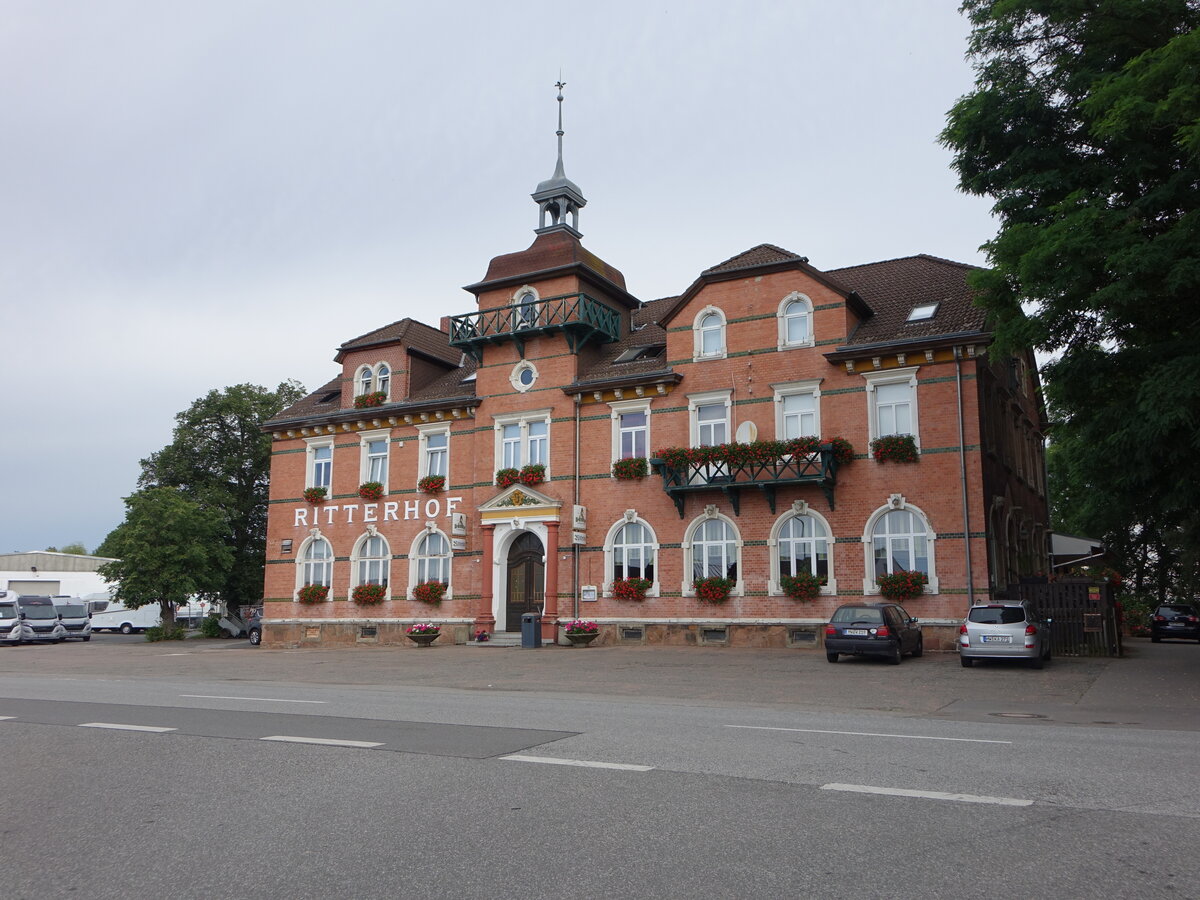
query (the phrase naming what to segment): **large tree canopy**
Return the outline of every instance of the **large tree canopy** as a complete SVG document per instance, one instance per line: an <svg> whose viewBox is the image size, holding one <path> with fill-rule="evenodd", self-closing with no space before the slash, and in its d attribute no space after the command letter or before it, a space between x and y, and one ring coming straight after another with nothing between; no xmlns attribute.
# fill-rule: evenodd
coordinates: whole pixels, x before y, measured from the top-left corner
<svg viewBox="0 0 1200 900"><path fill-rule="evenodd" d="M218 590L230 606L254 603L262 597L271 437L260 430L261 424L306 395L303 386L291 380L273 390L250 384L235 385L221 391L213 390L177 415L172 443L142 461L139 488L166 486L178 489L186 497L206 509L218 512L226 525L220 539L230 553L229 563Z"/></svg>
<svg viewBox="0 0 1200 900"><path fill-rule="evenodd" d="M1200 0L966 0L961 7L974 25L969 49L977 74L975 90L953 106L941 141L953 151L962 190L992 198L1001 229L985 247L992 267L976 276L982 302L993 315L999 350L1031 345L1054 357L1044 368L1047 394L1056 419L1054 464L1070 488L1057 496L1081 505L1058 516L1115 543L1151 528L1178 534L1195 530L1200 502L1200 145Z"/></svg>

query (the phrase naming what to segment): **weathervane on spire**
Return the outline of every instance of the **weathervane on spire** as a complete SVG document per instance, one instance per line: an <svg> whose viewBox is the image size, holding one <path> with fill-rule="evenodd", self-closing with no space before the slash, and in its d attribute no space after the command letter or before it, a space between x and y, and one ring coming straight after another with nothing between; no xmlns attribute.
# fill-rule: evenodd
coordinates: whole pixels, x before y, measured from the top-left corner
<svg viewBox="0 0 1200 900"><path fill-rule="evenodd" d="M532 196L539 206L540 224L537 233L555 230L564 230L578 237L578 211L587 203L578 187L565 176L563 157L563 127L562 110L564 81L560 69L559 78L555 85L557 89L558 115L556 167L551 179L540 183Z"/></svg>

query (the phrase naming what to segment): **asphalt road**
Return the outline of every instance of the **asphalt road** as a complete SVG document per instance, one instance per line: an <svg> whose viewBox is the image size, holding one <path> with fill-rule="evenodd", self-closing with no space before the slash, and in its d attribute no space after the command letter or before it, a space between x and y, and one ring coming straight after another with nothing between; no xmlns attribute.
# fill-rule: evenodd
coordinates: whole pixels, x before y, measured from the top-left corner
<svg viewBox="0 0 1200 900"><path fill-rule="evenodd" d="M236 641L152 645L108 637L85 644L0 649L0 743L7 897L570 897L1017 896L1200 897L1198 778L1200 645L1136 643L1128 660L1060 660L1042 673L1000 664L962 670L954 657L929 656L893 667L862 659L831 666L815 653L635 648L276 651Z"/></svg>

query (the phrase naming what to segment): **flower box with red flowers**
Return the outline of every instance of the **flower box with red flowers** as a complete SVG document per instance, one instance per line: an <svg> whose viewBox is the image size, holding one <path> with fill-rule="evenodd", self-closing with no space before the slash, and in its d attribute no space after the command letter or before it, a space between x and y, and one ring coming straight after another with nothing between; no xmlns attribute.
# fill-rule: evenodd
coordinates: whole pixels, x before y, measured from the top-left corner
<svg viewBox="0 0 1200 900"><path fill-rule="evenodd" d="M928 582L928 577L921 571L900 571L895 573L878 576L876 580L881 594L885 599L895 601L911 600L923 594L925 586Z"/></svg>
<svg viewBox="0 0 1200 900"><path fill-rule="evenodd" d="M359 409L373 408L382 406L386 401L387 397L386 393L382 391L376 391L359 395L355 397L353 402L354 408Z"/></svg>
<svg viewBox="0 0 1200 900"><path fill-rule="evenodd" d="M595 634L599 633L599 629L598 624L592 621L578 619L569 621L564 624L564 631L566 635L580 635Z"/></svg>
<svg viewBox="0 0 1200 900"><path fill-rule="evenodd" d="M431 494L435 494L439 493L445 489L446 480L444 476L440 475L429 475L420 479L418 483L418 490L425 493Z"/></svg>
<svg viewBox="0 0 1200 900"><path fill-rule="evenodd" d="M541 464L531 464L522 467L519 474L519 479L521 483L527 486L533 486L543 483L545 479L545 466Z"/></svg>
<svg viewBox="0 0 1200 900"><path fill-rule="evenodd" d="M377 501L381 499L384 494L384 485L379 482L374 481L364 483L358 488L358 493L361 498L368 501Z"/></svg>
<svg viewBox="0 0 1200 900"><path fill-rule="evenodd" d="M617 579L612 582L612 595L620 600L631 601L641 601L645 599L646 593L652 586L652 581L644 578L636 577L624 579Z"/></svg>
<svg viewBox="0 0 1200 900"><path fill-rule="evenodd" d="M821 590L827 583L827 577L814 575L809 572L801 572L794 575L783 574L780 578L780 586L784 594L790 598L802 602L810 602L818 596Z"/></svg>
<svg viewBox="0 0 1200 900"><path fill-rule="evenodd" d="M433 580L415 584L412 589L412 599L432 605L440 604L448 588L447 583Z"/></svg>
<svg viewBox="0 0 1200 900"><path fill-rule="evenodd" d="M304 490L303 495L303 499L309 503L314 504L322 503L326 499L328 492L325 487L311 487Z"/></svg>
<svg viewBox="0 0 1200 900"><path fill-rule="evenodd" d="M873 457L880 462L891 462L914 463L919 461L919 455L913 435L889 435L875 439L871 443L871 452Z"/></svg>
<svg viewBox="0 0 1200 900"><path fill-rule="evenodd" d="M614 462L612 468L612 475L618 480L633 480L645 477L648 472L648 465L646 459L642 457L627 457Z"/></svg>
<svg viewBox="0 0 1200 900"><path fill-rule="evenodd" d="M302 603L309 604L313 604L323 602L327 599L329 592L329 586L321 584L306 584L299 589L297 593L297 600Z"/></svg>
<svg viewBox="0 0 1200 900"><path fill-rule="evenodd" d="M502 468L496 472L495 479L495 483L502 488L506 488L518 483L520 480L520 471L515 468Z"/></svg>
<svg viewBox="0 0 1200 900"><path fill-rule="evenodd" d="M374 605L382 603L386 596L387 590L385 585L379 584L361 584L352 589L351 598L354 603L361 605Z"/></svg>
<svg viewBox="0 0 1200 900"><path fill-rule="evenodd" d="M722 603L726 601L736 584L734 580L718 576L694 579L693 586L696 596L700 601L715 604Z"/></svg>

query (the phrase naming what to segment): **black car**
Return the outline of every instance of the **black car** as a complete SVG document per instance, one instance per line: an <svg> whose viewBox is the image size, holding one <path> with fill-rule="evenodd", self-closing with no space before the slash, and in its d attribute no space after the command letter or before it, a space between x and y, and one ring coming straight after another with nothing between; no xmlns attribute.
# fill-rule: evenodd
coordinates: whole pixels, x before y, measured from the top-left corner
<svg viewBox="0 0 1200 900"><path fill-rule="evenodd" d="M247 634L249 641L252 646L258 646L261 644L262 624L262 609L257 607L247 621Z"/></svg>
<svg viewBox="0 0 1200 900"><path fill-rule="evenodd" d="M904 653L911 653L914 658L923 655L923 638L917 619L910 616L900 605L892 603L863 603L840 606L834 613L825 630L825 645L828 662L836 663L840 654L883 656L890 664L899 664Z"/></svg>
<svg viewBox="0 0 1200 900"><path fill-rule="evenodd" d="M1150 633L1152 642L1160 642L1164 637L1173 638L1200 639L1200 610L1190 604L1163 604L1156 609L1150 620Z"/></svg>

